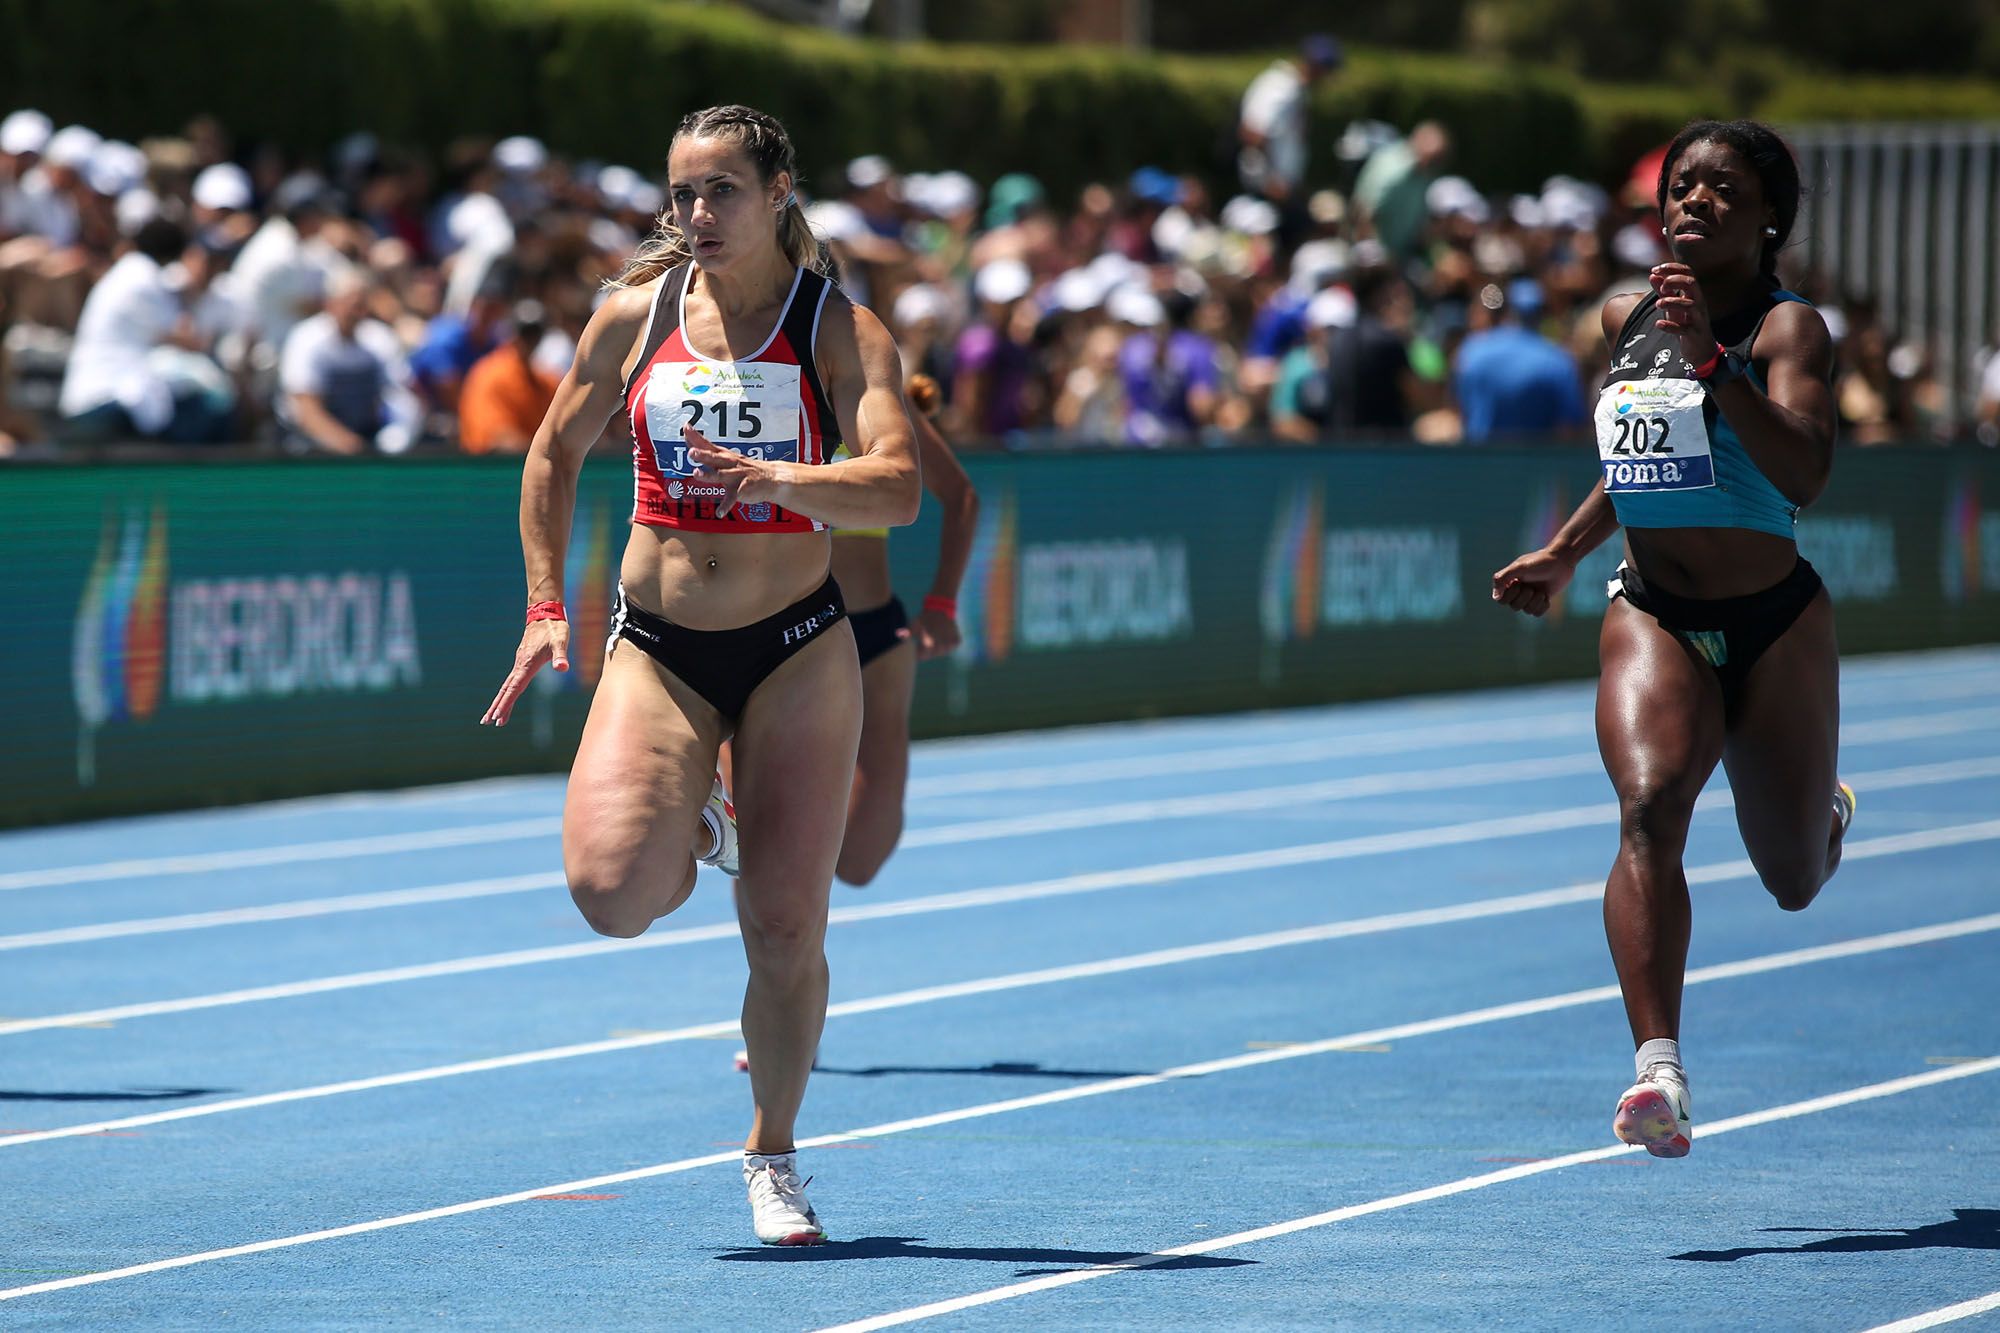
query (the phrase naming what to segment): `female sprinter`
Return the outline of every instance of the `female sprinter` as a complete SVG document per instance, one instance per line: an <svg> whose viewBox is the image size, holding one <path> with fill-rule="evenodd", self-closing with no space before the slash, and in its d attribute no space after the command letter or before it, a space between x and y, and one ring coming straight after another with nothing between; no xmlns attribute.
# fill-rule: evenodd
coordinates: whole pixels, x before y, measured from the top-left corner
<svg viewBox="0 0 2000 1333"><path fill-rule="evenodd" d="M1514 610L1540 617L1570 581L1579 558L1625 527L1625 560L1602 626L1596 720L1599 749L1621 804L1620 848L1604 893L1605 922L1636 1049L1637 1082L1619 1098L1613 1132L1663 1158L1690 1151L1690 1099L1677 1041L1692 910L1681 860L1695 801L1719 759L1728 772L1743 843L1766 889L1786 911L1805 908L1837 867L1855 797L1836 777L1838 667L1832 608L1818 576L1795 548L1795 515L1827 485L1835 430L1829 332L1816 310L1778 284L1774 262L1796 219L1802 187L1788 145L1761 123L1691 123L1671 143L1658 178L1657 203L1674 258L1651 271L1652 292L1612 298L1601 314L1613 361L1594 416L1603 478L1547 547L1521 556L1494 575L1492 597Z"/></svg>
<svg viewBox="0 0 2000 1333"><path fill-rule="evenodd" d="M836 876L857 888L870 883L901 840L909 763L909 714L918 662L950 654L962 641L956 618L956 598L975 534L979 505L975 489L933 421L941 405L941 389L932 377L917 373L905 385L919 448L924 487L944 505L939 556L931 587L913 624L891 585L887 528L836 531L833 546L833 574L842 590L865 608L848 612L862 671L864 713L855 775ZM721 778L733 790L730 749L725 746ZM738 1050L733 1065L740 1073L750 1069L748 1050Z"/></svg>
<svg viewBox="0 0 2000 1333"><path fill-rule="evenodd" d="M556 597L583 455L616 410L627 412L635 442L636 502L607 659L570 776L562 845L571 895L593 929L633 938L688 899L699 856L738 877L738 910L750 973L742 1014L756 1108L743 1163L757 1237L766 1244L817 1244L825 1238L796 1170L794 1126L825 1015L828 980L823 944L831 879L842 841L862 715L861 672L838 586L829 574L831 528L908 523L916 514L922 486L896 346L876 317L846 301L815 268L819 251L794 196L794 147L773 117L736 105L689 114L669 146L670 209L591 322L526 460L521 515L530 607L517 661L484 719L501 725L541 664L568 669L568 628ZM723 738L733 737L742 848L713 774ZM843 440L853 457L832 461Z"/></svg>
<svg viewBox="0 0 2000 1333"><path fill-rule="evenodd" d="M938 384L926 375L915 375L906 386L919 448L924 487L944 506L938 558L930 588L913 623L890 583L887 529L839 530L833 542L833 573L843 590L860 608L849 612L862 669L864 715L855 780L836 876L858 888L870 883L894 850L902 834L910 742L908 721L917 662L951 654L962 640L956 619L956 596L967 565L977 523L978 498L964 470L932 421L940 405Z"/></svg>

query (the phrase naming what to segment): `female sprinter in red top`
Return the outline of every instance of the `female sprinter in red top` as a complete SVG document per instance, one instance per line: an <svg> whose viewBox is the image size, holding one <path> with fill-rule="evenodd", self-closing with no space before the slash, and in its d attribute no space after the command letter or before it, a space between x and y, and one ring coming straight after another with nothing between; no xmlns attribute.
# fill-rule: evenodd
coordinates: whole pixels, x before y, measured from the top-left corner
<svg viewBox="0 0 2000 1333"><path fill-rule="evenodd" d="M829 977L823 951L830 883L843 838L862 715L861 671L839 588L829 573L831 528L908 524L922 494L919 465L894 341L873 314L848 302L818 270L820 252L794 196L794 147L776 119L743 106L720 106L688 115L669 146L669 210L592 320L526 459L521 516L530 610L515 665L483 719L500 726L540 666L569 667L561 569L583 456L616 411L626 412L634 435L635 505L608 654L572 771L565 807L562 851L573 900L596 931L633 938L690 896L699 857L738 877L738 909L750 975L742 1015L756 1109L743 1163L757 1237L766 1244L819 1244L825 1237L794 1166L794 1126L824 1019ZM736 754L734 811L713 776L725 737Z"/></svg>

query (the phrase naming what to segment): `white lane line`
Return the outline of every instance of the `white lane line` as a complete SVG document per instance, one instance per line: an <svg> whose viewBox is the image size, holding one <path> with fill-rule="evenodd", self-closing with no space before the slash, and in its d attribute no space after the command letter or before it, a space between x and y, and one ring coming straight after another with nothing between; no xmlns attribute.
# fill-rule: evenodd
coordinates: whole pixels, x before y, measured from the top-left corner
<svg viewBox="0 0 2000 1333"><path fill-rule="evenodd" d="M215 871L437 849L554 836L560 832L560 817L538 817L439 829L163 857L142 858L23 871L0 873L0 892L140 877L207 873Z"/></svg>
<svg viewBox="0 0 2000 1333"><path fill-rule="evenodd" d="M1492 1171L1217 1238L1207 1239L1111 1263L1052 1275L825 1328L819 1333L870 1333L1112 1275L1169 1263L1181 1258L1204 1255L1458 1195L1577 1166L1637 1153L1639 1148L1620 1144ZM1701 1140L1884 1098L2000 1069L2000 1056L1948 1070L1912 1075L1704 1124L1697 1133ZM1931 1324L1909 1322L1888 1328L1928 1328ZM2000 1303L1997 1295L1984 1308Z"/></svg>
<svg viewBox="0 0 2000 1333"><path fill-rule="evenodd" d="M1160 776L1163 771L1180 774L1306 763L1329 758L1404 753L1485 741L1552 738L1587 733L1591 725L1586 714L1419 726L1333 738L1228 747L913 779L910 798L1045 788ZM487 824L183 855L143 858L0 873L0 891L199 873L534 839L560 833L560 816L538 816ZM2000 708L1980 708L1852 724L1842 731L1845 745L1946 734L2000 723ZM1006 833L979 833L975 824L912 830L904 846L937 845Z"/></svg>
<svg viewBox="0 0 2000 1333"><path fill-rule="evenodd" d="M1980 1315L2000 1309L2000 1291L1989 1295L1878 1326L1867 1333L1914 1333Z"/></svg>
<svg viewBox="0 0 2000 1333"><path fill-rule="evenodd" d="M460 882L440 885L283 902L256 907L207 911L28 932L0 937L0 952L251 923L287 920L563 888L567 882L562 874L541 873Z"/></svg>
<svg viewBox="0 0 2000 1333"><path fill-rule="evenodd" d="M1091 892L1487 841L1608 823L1616 817L1616 805L1607 803L1241 853L1191 859L1121 870L1088 873L999 888L930 896L830 912L830 925ZM629 940L599 940L482 955L206 994L0 1022L0 1038L54 1028L121 1021L587 957L731 937L737 933L734 923L655 933ZM2000 755L1853 774L1850 779L1864 792L1943 783L1972 777L2000 775ZM1697 809L1721 809L1733 804L1728 792L1710 792L1699 798Z"/></svg>
<svg viewBox="0 0 2000 1333"><path fill-rule="evenodd" d="M1600 805L1237 854L1198 858L1129 869L1074 875L1051 880L844 909L829 914L830 924L896 917L1224 875L1510 837L1603 823L1616 814L1614 806ZM518 950L32 1018L0 1021L0 1037L91 1023L123 1021L441 977L656 948L737 936L735 922L653 933L631 940L602 940Z"/></svg>
<svg viewBox="0 0 2000 1333"><path fill-rule="evenodd" d="M1285 806L1582 775L1601 771L1603 761L1595 752L1333 778L1304 783L1109 804L1087 804L1058 810L912 829L904 834L901 848L925 847L1144 822L1156 822ZM1841 739L1847 746L1965 731L1964 720L1943 717L1859 725ZM2000 756L1913 767L1952 775L1940 781L2000 775ZM1989 721L2000 724L2000 708L1976 710ZM1869 775L1855 775L1854 782L1866 781Z"/></svg>
<svg viewBox="0 0 2000 1333"><path fill-rule="evenodd" d="M945 999L1173 964L1208 957L1475 920L1599 900L1603 886L1596 881L1436 908L1390 913L1205 945L1155 951L1143 954L838 1003L829 1007L829 1018ZM633 1036L568 1045L130 1116L0 1137L0 1148L121 1130L478 1073L724 1035L736 1031L732 1020ZM1846 849L1845 858L1854 861L1950 846L2000 836L2000 820L1861 841ZM1687 869L1689 885L1720 883L1755 874L1748 860L1740 859Z"/></svg>
<svg viewBox="0 0 2000 1333"><path fill-rule="evenodd" d="M1616 986L1603 986L1273 1049L1259 1050L1147 1074L1099 1081L800 1140L800 1149L881 1137L1323 1054L1359 1044L1401 1040L1617 999ZM731 1150L342 1226L1 1290L0 1301L47 1293L467 1214L530 1200L544 1194L588 1192L610 1184L634 1181L740 1161L740 1151ZM1766 973L1819 962L1891 950L2000 928L2000 912L1987 916L1790 951L1689 971L1687 985ZM1998 1059L1934 1070L1929 1073L1705 1126L1703 1136L1804 1112L1793 1108L1827 1109L1895 1091L1978 1074L2000 1064ZM1521 1168L1497 1174L1513 1177Z"/></svg>
<svg viewBox="0 0 2000 1333"><path fill-rule="evenodd" d="M1598 767L1597 757L1588 754L1332 779L1314 783L1079 809L913 830L902 840L905 847L935 845L997 837L1262 808L1285 801L1303 803L1589 772ZM561 875L543 874L468 881L451 884L111 922L0 936L0 951L14 950L485 897L564 886ZM1963 714L1944 714L1928 718L1856 725L1843 739L1849 744L1908 739L1918 734L1948 734L1962 729ZM1930 780L1988 776L2000 771L2000 756L1856 776L1879 791L1913 774L1943 774ZM1972 711L1999 723L2000 708Z"/></svg>
<svg viewBox="0 0 2000 1333"><path fill-rule="evenodd" d="M1050 788L1174 775L1305 764L1333 759L1400 754L1432 749L1521 740L1541 740L1590 734L1592 724L1588 716L1567 714L1551 717L1520 717L1459 724L1429 725L1330 737L1216 747L1175 753L1170 747L1149 754L912 778L908 790L911 799Z"/></svg>
<svg viewBox="0 0 2000 1333"><path fill-rule="evenodd" d="M911 799L1050 788L1159 777L1164 771L1179 775L1310 763L1328 759L1386 755L1471 744L1512 740L1544 740L1590 734L1593 724L1586 711L1557 715L1405 728L1393 731L1145 755L914 778L908 787ZM1843 724L1842 745L1926 737L2000 725L2000 708L1991 706ZM1989 694L2000 688L1982 679L1977 692Z"/></svg>
<svg viewBox="0 0 2000 1333"><path fill-rule="evenodd" d="M1052 811L910 829L898 845L903 848L949 845L1042 833L1158 821L1391 794L1431 791L1601 772L1602 760L1591 753L1343 777L1260 788L1108 804L1085 804ZM1154 761L1154 773L1161 771L1162 761Z"/></svg>

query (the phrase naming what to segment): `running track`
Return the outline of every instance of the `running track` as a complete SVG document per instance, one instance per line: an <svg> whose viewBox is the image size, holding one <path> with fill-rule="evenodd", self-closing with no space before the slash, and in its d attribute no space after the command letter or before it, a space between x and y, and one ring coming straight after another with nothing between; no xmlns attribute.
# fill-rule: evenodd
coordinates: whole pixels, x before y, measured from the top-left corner
<svg viewBox="0 0 2000 1333"><path fill-rule="evenodd" d="M0 848L0 1328L323 1328L449 1324L517 1328L1131 1327L1868 1328L2000 1319L2000 803L2000 649L1849 661L1841 765L1862 795L1846 866L1810 912L1781 914L1751 879L1719 779L1697 816L1687 860L1698 907L1686 1033L1697 1125L1692 1158L1660 1163L1609 1142L1608 1115L1631 1067L1595 902L1616 838L1582 684L920 746L907 844L875 887L835 891L834 1008L803 1126L813 1197L836 1243L815 1251L761 1251L750 1240L733 1147L747 1122L747 1083L728 1067L744 967L721 880L637 942L598 941L579 924L556 874L559 780L523 779L9 833Z"/></svg>

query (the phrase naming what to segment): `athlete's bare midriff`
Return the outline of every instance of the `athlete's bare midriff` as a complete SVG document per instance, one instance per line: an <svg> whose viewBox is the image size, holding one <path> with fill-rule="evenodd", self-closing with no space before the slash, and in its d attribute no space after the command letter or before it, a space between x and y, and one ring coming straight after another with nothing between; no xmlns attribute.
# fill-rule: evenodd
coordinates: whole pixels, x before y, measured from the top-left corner
<svg viewBox="0 0 2000 1333"><path fill-rule="evenodd" d="M836 532L833 544L832 570L850 610L865 610L885 605L894 594L888 551L888 539L878 536Z"/></svg>
<svg viewBox="0 0 2000 1333"><path fill-rule="evenodd" d="M1670 594L1692 599L1713 600L1753 594L1775 586L1791 573L1798 559L1796 543L1778 535L1745 528L1628 528L1623 531L1634 567L1648 584Z"/></svg>
<svg viewBox="0 0 2000 1333"><path fill-rule="evenodd" d="M692 531L633 524L621 565L621 579L627 595L638 605L688 629L723 630L751 624L785 608L814 592L829 574L831 538L827 532L754 535Z"/></svg>

